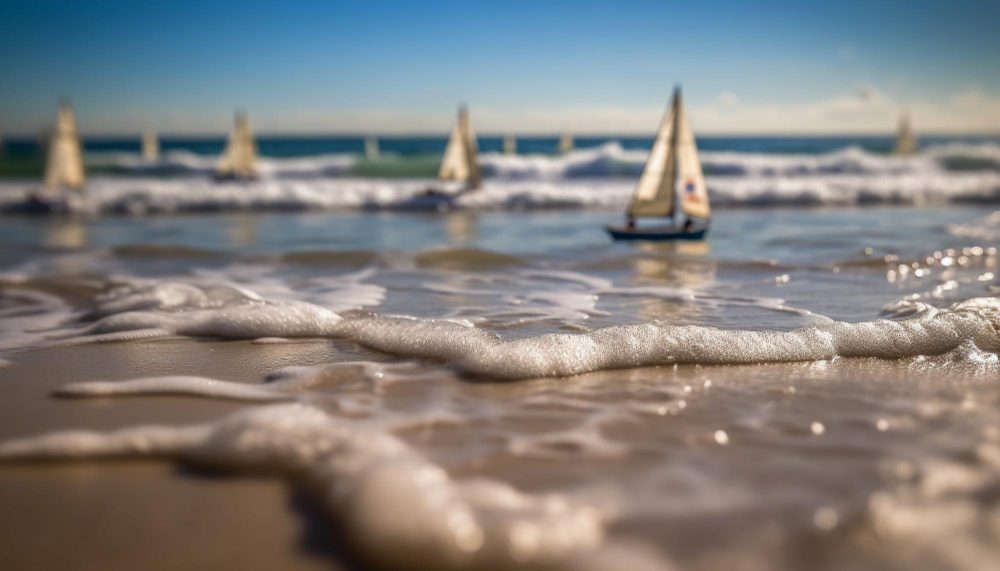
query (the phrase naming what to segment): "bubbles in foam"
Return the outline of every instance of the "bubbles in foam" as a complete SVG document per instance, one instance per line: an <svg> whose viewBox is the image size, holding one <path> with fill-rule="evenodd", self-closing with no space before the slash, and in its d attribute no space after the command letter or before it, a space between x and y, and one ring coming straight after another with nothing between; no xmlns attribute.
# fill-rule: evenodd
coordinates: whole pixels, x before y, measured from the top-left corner
<svg viewBox="0 0 1000 571"><path fill-rule="evenodd" d="M314 337L344 338L382 352L405 357L443 361L472 374L505 379L573 375L592 371L685 363L722 364L828 360L837 357L895 358L940 355L970 342L980 351L995 355L1000 347L1000 299L974 298L941 310L913 301L902 301L888 309L898 315L911 315L908 319L852 323L827 320L791 331L726 330L703 326L678 326L661 323L614 326L576 334L548 334L506 341L492 332L471 326L467 321L433 320L385 316L353 316L347 319L330 310L307 302L262 300L229 291L206 307L206 291L182 287L124 289L98 303L97 314L118 310L123 312L105 316L65 343L107 342L178 335L240 339ZM159 310L132 311L132 308L158 306Z"/></svg>

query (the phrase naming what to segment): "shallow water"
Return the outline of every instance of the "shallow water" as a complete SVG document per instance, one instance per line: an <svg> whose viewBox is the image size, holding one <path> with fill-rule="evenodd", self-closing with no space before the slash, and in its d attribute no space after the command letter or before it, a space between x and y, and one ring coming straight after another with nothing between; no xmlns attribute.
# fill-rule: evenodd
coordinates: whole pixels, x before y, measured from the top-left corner
<svg viewBox="0 0 1000 571"><path fill-rule="evenodd" d="M245 213L152 217L3 218L0 231L0 356L4 375L30 376L40 355L79 361L81 369L57 384L59 396L110 399L106 406L127 409L144 402L139 426L110 432L62 433L31 439L22 425L1 435L0 460L153 456L186 465L265 474L306 482L316 506L348 532L347 548L365 562L400 568L417 556L438 567L769 569L985 569L1000 556L1000 434L998 424L998 217L986 207L956 206L735 210L717 213L708 241L654 246L610 243L601 227L621 217L610 211L259 214ZM157 417L156 401L175 404L177 395L226 401L209 422ZM122 347L129 349L129 370L120 369Z"/></svg>

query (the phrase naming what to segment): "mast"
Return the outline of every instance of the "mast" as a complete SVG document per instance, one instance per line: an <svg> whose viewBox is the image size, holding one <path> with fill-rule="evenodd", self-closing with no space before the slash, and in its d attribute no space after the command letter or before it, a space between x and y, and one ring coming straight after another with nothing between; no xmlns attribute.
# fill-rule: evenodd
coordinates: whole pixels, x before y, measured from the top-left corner
<svg viewBox="0 0 1000 571"><path fill-rule="evenodd" d="M47 189L65 188L82 189L85 183L85 177L81 146L74 114L72 107L68 100L62 100L59 105L56 126L48 143L48 153L43 186Z"/></svg>
<svg viewBox="0 0 1000 571"><path fill-rule="evenodd" d="M678 162L677 152L678 124L684 119L681 116L681 89L680 85L675 85L674 92L672 98L672 114L674 119L670 136L670 154L673 159L668 180L670 187L673 191L673 206L668 216L676 221L677 202L680 198L677 188L678 170L677 166Z"/></svg>

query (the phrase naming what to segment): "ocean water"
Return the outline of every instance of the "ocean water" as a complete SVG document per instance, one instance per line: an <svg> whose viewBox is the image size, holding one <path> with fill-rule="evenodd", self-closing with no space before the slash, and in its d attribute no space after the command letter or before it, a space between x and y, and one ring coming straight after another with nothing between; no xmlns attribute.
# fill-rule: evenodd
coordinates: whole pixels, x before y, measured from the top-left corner
<svg viewBox="0 0 1000 571"><path fill-rule="evenodd" d="M210 180L224 141L164 139L161 160L145 162L138 153L138 140L93 140L85 142L85 158L90 176L87 197L73 208L90 213L148 214L205 211L428 209L427 202L415 198L433 182L446 140L436 137L387 137L380 140L383 155L372 160L361 157L362 138L261 138L260 178L255 181L220 184ZM875 137L723 138L701 137L698 144L710 195L715 207L802 205L910 204L1000 201L1000 140L993 138L922 138L920 153L907 158L889 155L892 139ZM518 210L548 208L624 208L647 156L652 139L635 137L578 137L576 150L564 155L555 154L556 138L521 138L516 156L500 153L501 138L482 137L480 161L486 180L484 191L447 203L448 208L484 210ZM33 142L13 140L7 144L7 156L0 165L0 212L12 209L37 187L43 162Z"/></svg>
<svg viewBox="0 0 1000 571"><path fill-rule="evenodd" d="M312 502L345 532L329 539L365 565L405 569L418 560L439 569L989 569L1000 557L1000 362L1000 213L990 203L1000 195L995 141L932 141L915 157L897 159L866 145L738 141L703 153L716 212L707 241L663 244L613 244L602 227L619 220L645 151L605 140L567 156L483 154L489 176L483 191L433 213L406 207L406 199L431 180L420 174L359 176L362 161L351 152L271 157L260 181L219 185L205 179L213 157L167 147L169 164L199 164L183 172L150 171L129 149L88 149L88 163L114 166L92 176L85 209L59 218L0 216L0 378L32 378L39 356L78 363L78 372L55 384L67 412L95 398L114 411L157 402L233 402L205 424L183 424L149 409L134 427L0 433L0 463L47 461L83 462L131 456L234 475L251 473L307 484ZM2 196L14 196L31 182L8 178ZM412 167L424 151L384 159ZM265 372L247 370L248 354L267 363ZM137 374L121 376L122 355Z"/></svg>

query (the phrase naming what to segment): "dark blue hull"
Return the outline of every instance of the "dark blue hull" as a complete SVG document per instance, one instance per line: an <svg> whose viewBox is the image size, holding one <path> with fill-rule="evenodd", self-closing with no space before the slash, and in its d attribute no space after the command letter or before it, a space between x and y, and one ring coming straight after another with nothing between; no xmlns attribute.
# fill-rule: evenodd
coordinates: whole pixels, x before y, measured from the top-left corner
<svg viewBox="0 0 1000 571"><path fill-rule="evenodd" d="M694 227L687 231L680 227L672 226L647 227L643 228L630 228L622 226L607 226L606 230L614 240L668 241L679 240L703 240L708 231L708 226Z"/></svg>

